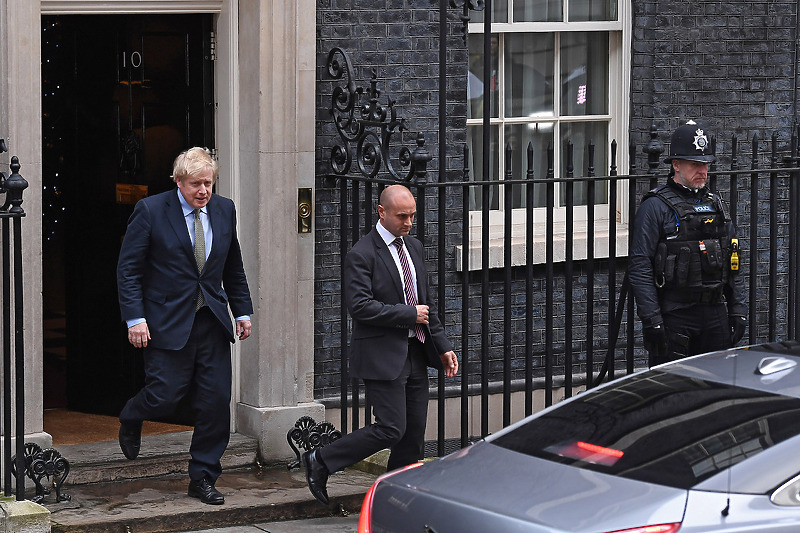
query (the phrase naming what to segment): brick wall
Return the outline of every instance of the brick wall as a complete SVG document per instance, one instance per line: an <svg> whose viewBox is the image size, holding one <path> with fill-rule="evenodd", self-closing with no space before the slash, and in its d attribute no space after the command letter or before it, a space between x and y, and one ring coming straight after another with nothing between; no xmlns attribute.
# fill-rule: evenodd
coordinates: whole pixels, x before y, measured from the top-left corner
<svg viewBox="0 0 800 533"><path fill-rule="evenodd" d="M795 91L796 31L796 1L679 2L681 1L634 1L631 85L632 130L637 136L633 141L646 143L648 130L653 123L663 131L672 131L683 119L702 117L718 134L722 152L730 153L730 135L749 141L755 135L764 142L777 130L781 149L788 147L791 129L797 118Z"/></svg>
<svg viewBox="0 0 800 533"><path fill-rule="evenodd" d="M730 168L731 135L739 137L739 166L750 168L752 136L758 137L759 166L768 166L773 132L780 158L788 152L792 128L796 121L795 88L796 2L718 2L634 1L631 70L631 140L637 147L637 169L642 173L648 164L642 149L650 140L650 127L655 124L660 140L668 144L670 132L688 118L703 118L717 136L720 170ZM328 51L336 45L348 51L356 69L356 85L368 87L372 67L376 69L383 104L390 95L411 130L402 143L413 149L416 132L423 132L432 158L428 180L438 182L438 1L406 2L391 0L322 0L317 4L317 154L315 292L315 397L320 398L339 396L339 356L341 348L339 246L339 188L327 182L330 152L338 138L328 113L333 86L325 69ZM447 181L461 180L463 164L461 154L465 140L467 50L461 36L460 11L451 8L448 17ZM436 245L436 223L426 224L428 239L427 257L435 292L438 281L438 254L445 255L446 326L460 356L461 276L454 272L454 245L460 242L460 195L448 194L445 200L447 216L447 245L440 251ZM785 231L788 207L786 178L775 180L777 201L771 202L768 177L754 182L742 175L737 186L739 201L734 207L743 229L755 218L759 230L753 255L766 262L768 215L775 209ZM573 350L584 353L588 344L594 347L594 363L601 361L607 347L608 290L606 261L596 263L595 338L586 340L581 319L574 321ZM502 318L504 299L502 271L489 274L489 381L502 380L504 341ZM515 380L523 375L522 316L526 283L523 269L514 269L512 284L514 307L512 374ZM536 310L534 361L540 376L544 337L544 266L536 266L533 305ZM480 274L472 274L470 289L470 346L474 355L480 351L481 292ZM763 274L756 281L757 340L765 340L769 312ZM555 366L563 365L565 319L561 310L554 319ZM778 313L785 316L787 257L778 253L778 271L781 281ZM585 263L575 265L575 306L585 301ZM436 192L429 190L425 204L428 220L438 220ZM564 294L559 282L563 265L555 265L557 311L563 309ZM625 269L624 258L617 266L616 287L620 285ZM729 180L720 180L720 193L730 199ZM751 254L749 235L742 236L746 262ZM479 362L471 358L470 382L475 381ZM348 246L361 235L358 231L347 234ZM758 198L757 209L750 210L754 187ZM622 325L619 342L625 341L626 325ZM576 356L576 367L581 370L582 361Z"/></svg>
<svg viewBox="0 0 800 533"><path fill-rule="evenodd" d="M738 168L750 168L754 158L757 168L770 167L774 135L778 163L790 153L792 132L797 123L797 1L678 2L680 1L634 1L631 86L631 139L637 143L646 142L651 124L664 132L661 137L666 143L672 130L688 118L701 118L717 136L718 170L731 169L732 136L738 139ZM736 210L745 253L764 265L769 260L768 217L776 211L785 236L788 219L788 180L780 177L774 181L776 202L770 201L770 179L762 178L753 184L747 174L738 179L738 205L732 207ZM757 275L755 282L755 315L759 325L769 322L767 275ZM785 319L788 261L785 253L778 253L777 270L781 280L778 308ZM759 229L756 246L752 246L748 227L754 220ZM725 184L720 184L720 192L728 201L732 196ZM758 338L763 340L767 333L764 326L758 326ZM786 241L780 240L780 249L785 251ZM754 138L757 156L753 151Z"/></svg>
<svg viewBox="0 0 800 533"><path fill-rule="evenodd" d="M317 397L339 396L341 335L340 315L339 218L339 186L324 179L331 172L329 162L331 148L340 141L329 114L333 88L342 83L331 80L326 68L328 52L335 47L343 48L352 60L356 86L368 88L374 69L378 79L379 101L383 106L392 98L399 117L405 119L408 131L396 137L391 154L395 167L400 168L396 158L400 145L415 149L417 133L423 133L425 146L432 156L427 181L439 182L439 0L412 1L394 0L322 0L317 3L317 155L315 287L315 392ZM462 150L466 137L466 75L467 55L459 9L448 8L447 77L447 168L450 176L460 177L463 164ZM438 255L435 240L426 249L434 284L437 280L435 266ZM426 204L431 219L437 219L438 202L430 196ZM345 236L350 246L363 232ZM425 227L429 235L436 235L437 225L431 224ZM372 202L373 225L378 219ZM380 172L379 177L389 179L388 173Z"/></svg>

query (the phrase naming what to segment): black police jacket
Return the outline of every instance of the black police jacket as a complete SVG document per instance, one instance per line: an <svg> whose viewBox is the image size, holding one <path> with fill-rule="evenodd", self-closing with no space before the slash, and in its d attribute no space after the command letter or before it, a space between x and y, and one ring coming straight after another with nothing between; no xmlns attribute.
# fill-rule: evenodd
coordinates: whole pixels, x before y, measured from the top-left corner
<svg viewBox="0 0 800 533"><path fill-rule="evenodd" d="M645 327L662 323L661 313L691 307L699 301L720 301L724 297L729 315L746 316L743 281L739 275L731 275L728 243L736 237L734 225L726 215L721 198L706 187L695 192L669 179L666 185L658 187L646 195L636 215L632 248L630 252L629 278L640 318ZM692 217L688 213L696 208L700 213L707 212L709 217ZM715 295L709 300L701 300L702 296ZM681 254L683 247L687 247L687 256ZM685 205L675 206L681 200L685 201ZM709 260L719 268L709 267ZM672 196L671 202L664 197Z"/></svg>

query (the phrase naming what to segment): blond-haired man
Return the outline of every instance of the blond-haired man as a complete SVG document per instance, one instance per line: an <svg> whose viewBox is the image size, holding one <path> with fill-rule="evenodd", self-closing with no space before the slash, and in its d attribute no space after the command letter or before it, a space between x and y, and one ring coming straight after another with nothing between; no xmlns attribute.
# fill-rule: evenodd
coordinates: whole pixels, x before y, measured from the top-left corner
<svg viewBox="0 0 800 533"><path fill-rule="evenodd" d="M238 337L241 341L250 335L252 306L237 235L235 207L231 200L212 193L218 170L216 163L204 149L195 147L181 153L174 161L173 177L178 188L139 200L129 221L119 258L117 274L121 315L128 327L128 339L134 347L144 348L145 385L124 407L120 414L119 445L127 459L135 459L139 453L143 420L161 418L174 412L180 400L191 390L196 419L190 450L188 494L208 504L223 504L224 498L214 485L221 472L220 459L229 441L231 382L230 344ZM228 312L229 305L236 320L234 331Z"/></svg>

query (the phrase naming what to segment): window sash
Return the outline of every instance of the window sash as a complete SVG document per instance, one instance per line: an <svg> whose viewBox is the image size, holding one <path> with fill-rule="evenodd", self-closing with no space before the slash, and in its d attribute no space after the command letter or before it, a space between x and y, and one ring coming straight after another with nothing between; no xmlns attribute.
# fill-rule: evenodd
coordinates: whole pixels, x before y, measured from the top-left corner
<svg viewBox="0 0 800 533"><path fill-rule="evenodd" d="M544 21L550 22L609 21L620 20L625 1L621 6L617 0L606 0L602 2L598 0L492 0L492 20L500 22L525 22L529 17L533 22ZM476 22L483 21L484 11L472 12L472 20Z"/></svg>
<svg viewBox="0 0 800 533"><path fill-rule="evenodd" d="M631 9L630 2L621 2L618 7L618 19L614 21L595 22L497 23L491 25L492 33L541 32L559 32L606 31L609 37L608 57L608 109L606 115L536 117L535 121L525 117L506 117L500 109L489 121L493 129L501 136L506 127L519 124L551 122L557 119L560 125L575 122L598 121L608 124L605 162L600 154L604 152L596 148L595 174L601 176L608 175L610 162L610 141L617 140L617 172L623 175L628 172L628 130L630 111L630 61ZM602 204L594 206L594 258L608 257L611 231L615 233L615 257L627 256L628 222L632 214L628 212L628 181L618 181L616 190L617 200L616 205ZM489 268L503 266L505 251L503 202L498 202L498 209L489 211L489 243L482 243L484 213L478 209L470 212L470 241L469 250L471 271L481 268L482 246L489 245ZM512 235L511 265L524 265L527 245L533 247L534 263L542 263L546 261L545 247L547 211L544 207L535 207L533 211L534 243L526 243L527 209L517 208L512 210ZM587 206L574 206L573 259L585 259L588 236L583 228L588 228ZM565 255L565 226L567 212L558 199L552 214L554 239L553 260L563 262ZM503 178L504 156L501 152L495 160L498 180ZM564 160L564 152L560 142L554 142L554 162ZM470 23L469 34L483 35L484 27L483 23ZM483 121L480 117L467 120L468 127L481 127ZM462 246L456 246L456 261L461 271ZM514 178L525 176L525 168L518 169L514 162ZM546 152L534 153L534 158L546 161ZM586 169L575 170L575 175L583 175ZM498 70L503 68L503 61L498 57ZM556 165L556 174L560 175L560 165ZM537 171L536 178L545 177ZM558 181L555 188L558 196L559 188ZM527 157L520 154L520 161ZM556 69L560 62L555 60Z"/></svg>
<svg viewBox="0 0 800 533"><path fill-rule="evenodd" d="M592 132L583 139L573 139L576 143L574 175L582 176L585 172L584 156L586 142L595 142L595 174L605 175L610 164L609 147L613 116L609 113L611 97L614 93L612 67L613 58L609 57L609 66L602 69L605 94L601 94L604 101L601 107L602 114L562 115L562 98L572 98L572 89L566 97L561 93L562 65L565 59L562 55L560 34L554 34L552 52L542 52L554 63L545 76L553 86L544 110L524 116L506 117L509 102L514 95L506 86L506 69L510 61L506 61L507 44L505 35L498 36L497 57L492 59L498 68L493 70L491 85L497 88L491 98L494 116L490 118L491 150L489 179L502 180L505 175L505 147L511 143L514 163L512 167L515 179L524 176L527 169L527 146L532 137L524 138L525 126L552 131L550 135L534 132L531 136L539 141L534 144L535 177L543 178L546 171L546 146L552 142L554 150L554 176L566 176L564 145L574 127ZM484 179L482 164L482 134L483 117L467 119L468 139L471 145L469 166L473 176L480 180ZM490 209L503 209L498 188L491 188L490 193ZM480 209L480 190L475 190L470 203L470 209ZM566 203L562 198L564 186L556 189L556 206L560 207ZM612 45L612 34L607 34L610 57ZM522 103L520 107L530 112L535 107ZM483 101L482 94L469 103L472 111L474 101ZM599 131L591 123L607 125ZM516 198L522 198L521 188L516 188ZM521 200L516 200L515 207L523 205ZM537 202L537 207L542 207L543 199ZM570 106L575 109L580 106Z"/></svg>

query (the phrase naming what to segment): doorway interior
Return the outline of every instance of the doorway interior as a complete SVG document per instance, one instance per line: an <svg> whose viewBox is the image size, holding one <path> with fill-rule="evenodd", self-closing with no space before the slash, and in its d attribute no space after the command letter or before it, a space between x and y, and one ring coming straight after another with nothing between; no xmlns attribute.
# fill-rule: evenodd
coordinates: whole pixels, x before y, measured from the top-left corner
<svg viewBox="0 0 800 533"><path fill-rule="evenodd" d="M170 177L174 156L190 146L214 147L213 64L211 50L212 14L170 15L46 15L42 17L43 244L44 408L116 417L123 405L143 384L142 352L129 345L117 304L116 263L128 220L137 199L175 187ZM185 407L165 422L191 423L191 415Z"/></svg>

